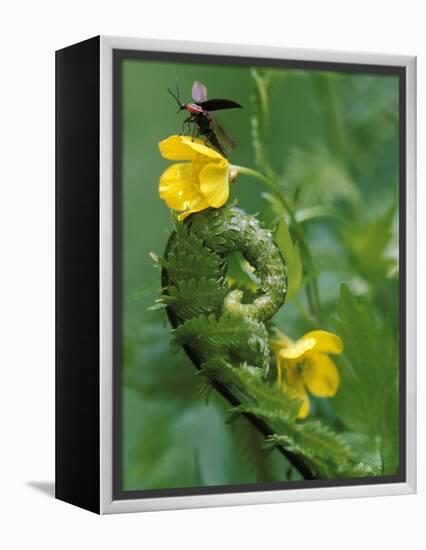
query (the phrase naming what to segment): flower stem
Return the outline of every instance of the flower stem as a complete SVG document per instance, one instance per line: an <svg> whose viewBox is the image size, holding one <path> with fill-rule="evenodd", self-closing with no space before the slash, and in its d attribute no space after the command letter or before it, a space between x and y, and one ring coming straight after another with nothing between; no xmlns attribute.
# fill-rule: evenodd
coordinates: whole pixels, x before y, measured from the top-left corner
<svg viewBox="0 0 426 550"><path fill-rule="evenodd" d="M306 261L310 270L314 273L314 265L312 255L304 235L303 229L301 225L297 220L294 212L283 196L279 185L275 180L264 175L256 170L242 166L238 166L234 165L233 167L239 174L243 174L254 178L260 181L271 190L282 205L284 209L288 214L300 245L304 253ZM312 314L317 322L319 320L320 304L318 287L315 275L311 282L306 286L308 303Z"/></svg>
<svg viewBox="0 0 426 550"><path fill-rule="evenodd" d="M271 179L265 176L261 173L253 169L246 167L237 165L233 165L233 168L240 174L244 174L257 179L263 183L269 188L276 194L279 195L279 188L277 184Z"/></svg>

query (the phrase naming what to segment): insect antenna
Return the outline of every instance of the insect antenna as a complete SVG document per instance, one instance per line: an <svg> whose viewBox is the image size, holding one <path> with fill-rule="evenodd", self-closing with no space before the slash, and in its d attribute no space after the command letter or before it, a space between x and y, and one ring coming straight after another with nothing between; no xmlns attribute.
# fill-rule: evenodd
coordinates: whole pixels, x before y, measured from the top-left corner
<svg viewBox="0 0 426 550"><path fill-rule="evenodd" d="M176 81L176 94L172 92L172 91L169 87L168 90L169 94L175 99L179 107L179 109L177 112L178 114L181 109L182 111L182 104L180 100L180 96L179 91L177 80Z"/></svg>
<svg viewBox="0 0 426 550"><path fill-rule="evenodd" d="M168 91L170 95L174 98L179 106L180 106L180 102L178 96L175 95L169 87L168 90Z"/></svg>

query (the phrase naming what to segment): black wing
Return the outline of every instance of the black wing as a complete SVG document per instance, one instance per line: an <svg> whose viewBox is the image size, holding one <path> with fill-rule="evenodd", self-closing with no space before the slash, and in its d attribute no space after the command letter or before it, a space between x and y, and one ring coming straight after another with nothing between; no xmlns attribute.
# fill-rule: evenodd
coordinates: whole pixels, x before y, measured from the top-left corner
<svg viewBox="0 0 426 550"><path fill-rule="evenodd" d="M205 85L200 82L196 81L193 83L192 92L192 97L195 102L199 104L207 100L207 89Z"/></svg>
<svg viewBox="0 0 426 550"><path fill-rule="evenodd" d="M236 108L243 108L243 106L236 102L230 100L222 99L213 99L205 101L198 103L204 110L211 111Z"/></svg>
<svg viewBox="0 0 426 550"><path fill-rule="evenodd" d="M220 145L220 152L226 155L230 151L235 148L235 142L231 137L223 128L219 123L215 117L211 116L211 123L214 135Z"/></svg>

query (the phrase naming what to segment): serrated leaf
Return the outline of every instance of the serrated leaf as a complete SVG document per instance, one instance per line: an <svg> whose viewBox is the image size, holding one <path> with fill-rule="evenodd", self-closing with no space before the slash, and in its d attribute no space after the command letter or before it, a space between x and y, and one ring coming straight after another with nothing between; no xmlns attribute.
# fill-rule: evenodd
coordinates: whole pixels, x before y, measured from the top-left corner
<svg viewBox="0 0 426 550"><path fill-rule="evenodd" d="M228 313L224 313L218 319L214 314L206 315L201 315L192 318L173 330L174 339L181 345L190 344L202 362L211 357L220 357L228 355L234 356L237 361L250 363L263 370L267 369L269 362L269 348L267 344L267 333L263 324L250 317L241 317L237 319Z"/></svg>
<svg viewBox="0 0 426 550"><path fill-rule="evenodd" d="M367 280L372 282L378 284L387 276L392 269L395 269L395 259L391 258L386 253L389 246L392 241L393 233L393 224L395 216L396 204L392 203L382 214L371 219L366 218L365 213L358 212L355 218L348 221L341 229L342 240L356 272Z"/></svg>
<svg viewBox="0 0 426 550"><path fill-rule="evenodd" d="M303 458L313 472L322 477L345 477L356 471L356 475L367 475L373 473L373 469L367 462L361 466L349 446L342 437L318 421L297 422L296 418L300 407L300 401L294 398L287 392L283 392L276 383L270 383L263 378L259 370L243 364L238 368L233 367L225 359L209 360L203 365L202 372L208 378L222 382L231 389L241 402L239 406L233 407L230 411L232 415L247 413L255 416L264 421L277 433L267 439L266 446L280 445L287 450Z"/></svg>
<svg viewBox="0 0 426 550"><path fill-rule="evenodd" d="M367 305L353 295L346 285L342 285L339 302L337 307L338 319L334 320L336 331L342 339L345 349L343 358L347 361L340 361L341 386L334 400L336 412L345 425L353 431L368 435L377 445L381 453L383 462L383 472L396 471L398 460L398 435L399 431L398 410L398 346L389 321L379 322L369 309Z"/></svg>
<svg viewBox="0 0 426 550"><path fill-rule="evenodd" d="M292 421L296 419L300 406L299 400L294 398L290 393L282 391L277 384L265 380L261 370L252 366L243 363L238 367L233 367L224 357L215 359L211 359L202 365L202 374L209 379L218 380L234 390L236 394L240 397L242 402L239 409L232 409L237 412L241 411L245 408L256 408L259 410L268 410L273 414L282 415L282 417Z"/></svg>
<svg viewBox="0 0 426 550"><path fill-rule="evenodd" d="M317 421L306 421L308 422L287 425L284 432L269 437L266 442L267 445L279 444L284 446L286 449L303 457L310 466L313 472L318 475L325 478L340 477L343 472L347 473L353 466L354 462L351 450L343 438L324 425Z"/></svg>
<svg viewBox="0 0 426 550"><path fill-rule="evenodd" d="M196 279L194 278L183 280L175 286L169 286L167 294L162 295L162 300L164 304L171 305L180 318L184 320L205 313L218 312L223 304L227 290L223 283L219 283L215 280L202 277Z"/></svg>

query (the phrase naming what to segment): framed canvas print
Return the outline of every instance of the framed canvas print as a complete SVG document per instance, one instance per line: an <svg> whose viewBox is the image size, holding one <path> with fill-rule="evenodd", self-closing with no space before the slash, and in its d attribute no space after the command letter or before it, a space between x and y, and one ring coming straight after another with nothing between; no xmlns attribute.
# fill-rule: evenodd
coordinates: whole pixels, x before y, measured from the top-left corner
<svg viewBox="0 0 426 550"><path fill-rule="evenodd" d="M98 513L106 513L408 493L415 491L415 63L413 57L97 37L56 52L57 195L56 497Z"/></svg>

